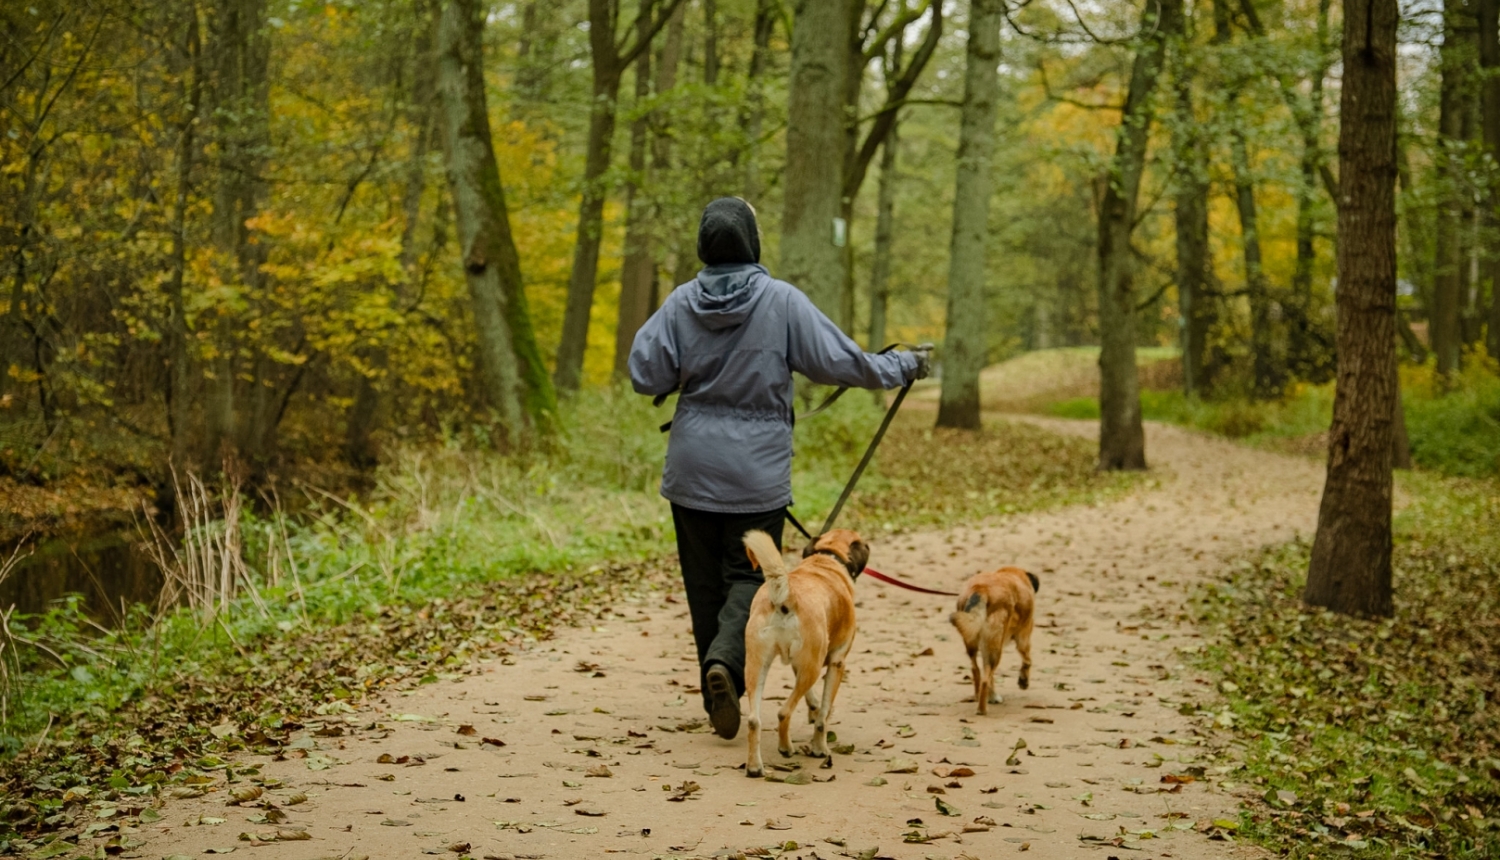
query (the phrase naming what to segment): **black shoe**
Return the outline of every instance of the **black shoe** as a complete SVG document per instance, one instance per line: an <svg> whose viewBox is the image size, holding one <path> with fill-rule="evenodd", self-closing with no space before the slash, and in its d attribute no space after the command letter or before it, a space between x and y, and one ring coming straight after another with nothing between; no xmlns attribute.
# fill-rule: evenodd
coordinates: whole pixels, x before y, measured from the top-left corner
<svg viewBox="0 0 1500 860"><path fill-rule="evenodd" d="M732 739L737 735L741 720L738 694L728 669L721 664L716 664L708 669L704 680L708 701L708 714L715 731L721 738Z"/></svg>

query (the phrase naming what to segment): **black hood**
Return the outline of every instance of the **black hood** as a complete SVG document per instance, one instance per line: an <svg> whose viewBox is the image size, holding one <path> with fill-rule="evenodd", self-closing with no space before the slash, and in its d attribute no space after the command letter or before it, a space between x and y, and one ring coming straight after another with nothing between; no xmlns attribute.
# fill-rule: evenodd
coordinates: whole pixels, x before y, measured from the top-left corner
<svg viewBox="0 0 1500 860"><path fill-rule="evenodd" d="M735 197L725 197L714 200L703 210L697 247L698 256L708 266L741 263L760 263L760 239L754 210L745 200Z"/></svg>

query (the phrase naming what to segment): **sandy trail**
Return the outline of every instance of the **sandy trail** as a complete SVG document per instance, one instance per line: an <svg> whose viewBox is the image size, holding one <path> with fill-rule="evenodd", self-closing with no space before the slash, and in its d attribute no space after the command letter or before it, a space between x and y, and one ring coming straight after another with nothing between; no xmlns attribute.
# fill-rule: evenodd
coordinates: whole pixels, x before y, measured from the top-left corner
<svg viewBox="0 0 1500 860"><path fill-rule="evenodd" d="M767 737L767 763L800 765L790 783L745 779L745 736L726 742L709 733L699 705L686 607L680 594L650 592L602 617L593 629L572 629L472 675L372 701L353 714L323 718L342 738L299 733L301 749L284 761L245 756L283 784L266 794L280 803L299 791L308 801L283 808L291 820L277 825L246 821L263 810L226 807L223 787L199 799L169 801L160 824L142 829L139 856L199 855L222 847L267 860L450 855L449 845L474 857L584 858L605 855L728 857L797 842L787 857L877 856L896 858L991 858L1027 850L1037 858L1261 856L1254 850L1170 827L1233 816L1242 788L1226 784L1233 751L1214 756L1202 722L1178 714L1182 700L1211 701L1214 693L1175 650L1197 642L1181 611L1190 587L1230 555L1313 531L1323 468L1312 462L1256 451L1173 427L1150 426L1147 441L1156 484L1111 504L1010 517L982 526L910 534L874 542L872 567L948 591L976 570L1017 562L1041 576L1032 688L1016 689L1014 652L1001 667L1003 703L983 718L974 715L966 654L946 619L952 599L907 593L866 579L859 582L859 636L830 726L850 752L822 771L811 758L780 759ZM237 837L303 827L312 839L256 846ZM1170 794L1160 778L1196 766L1205 777ZM1143 830L1157 833L1119 847L1087 839ZM1094 425L1035 419L1062 432L1091 433ZM960 814L941 815L928 788L953 783L939 796ZM773 692L790 686L790 670L778 665L770 679ZM1004 765L1018 737L1027 741L1018 768ZM801 711L794 719L794 742L808 740L809 728ZM975 775L944 779L934 769L968 766ZM701 787L676 803L668 789L687 782ZM922 845L902 841L913 832L944 836ZM988 831L960 832L980 818L994 821ZM204 815L224 823L184 826Z"/></svg>

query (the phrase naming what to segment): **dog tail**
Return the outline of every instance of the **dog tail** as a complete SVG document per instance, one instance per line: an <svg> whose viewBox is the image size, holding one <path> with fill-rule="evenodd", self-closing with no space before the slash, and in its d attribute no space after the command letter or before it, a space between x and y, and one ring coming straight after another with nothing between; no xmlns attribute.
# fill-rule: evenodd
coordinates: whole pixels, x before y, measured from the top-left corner
<svg viewBox="0 0 1500 860"><path fill-rule="evenodd" d="M753 565L761 570L770 589L769 596L774 606L783 606L789 595L786 567L781 553L770 536L762 531L755 530L747 533L743 540L748 555Z"/></svg>
<svg viewBox="0 0 1500 860"><path fill-rule="evenodd" d="M972 647L977 638L988 613L987 599L981 590L967 590L960 596L956 609L949 617L950 622L957 628L967 644Z"/></svg>

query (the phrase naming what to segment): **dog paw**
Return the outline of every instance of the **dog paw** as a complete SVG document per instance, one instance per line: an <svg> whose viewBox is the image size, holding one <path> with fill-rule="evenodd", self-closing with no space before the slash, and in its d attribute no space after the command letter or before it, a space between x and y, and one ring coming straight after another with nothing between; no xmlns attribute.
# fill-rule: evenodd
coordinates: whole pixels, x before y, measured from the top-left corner
<svg viewBox="0 0 1500 860"><path fill-rule="evenodd" d="M759 769L753 769L747 768L745 775L749 778L756 779L763 778L763 771Z"/></svg>
<svg viewBox="0 0 1500 860"><path fill-rule="evenodd" d="M1025 690L1029 688L1029 677L1025 676L1021 676L1018 681L1018 685L1020 689Z"/></svg>
<svg viewBox="0 0 1500 860"><path fill-rule="evenodd" d="M793 756L793 752L789 749L782 749L778 748L778 751L781 756L785 758L789 758Z"/></svg>

